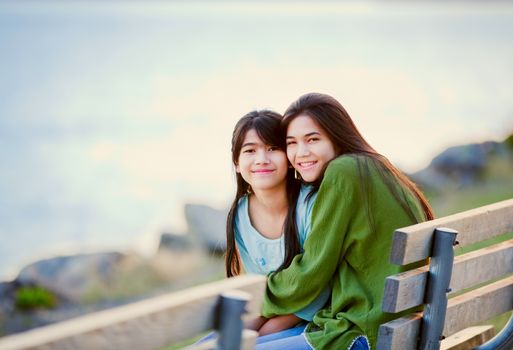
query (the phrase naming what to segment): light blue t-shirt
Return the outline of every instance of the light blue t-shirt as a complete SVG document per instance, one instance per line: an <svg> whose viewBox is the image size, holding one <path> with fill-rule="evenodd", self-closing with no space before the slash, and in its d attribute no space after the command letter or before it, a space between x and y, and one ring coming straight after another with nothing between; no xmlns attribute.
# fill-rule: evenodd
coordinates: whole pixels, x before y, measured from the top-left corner
<svg viewBox="0 0 513 350"><path fill-rule="evenodd" d="M235 239L245 271L249 273L266 275L278 269L281 265L284 259L285 252L284 239L284 234L276 239L270 239L265 237L254 228L251 223L249 213L248 195L239 200L235 221ZM312 187L303 185L301 187L296 208L296 220L301 250L310 230L312 209L317 195L316 193L306 200ZM295 315L305 320L311 321L315 313L324 306L329 297L331 290L327 287L312 303L305 308L295 313Z"/></svg>

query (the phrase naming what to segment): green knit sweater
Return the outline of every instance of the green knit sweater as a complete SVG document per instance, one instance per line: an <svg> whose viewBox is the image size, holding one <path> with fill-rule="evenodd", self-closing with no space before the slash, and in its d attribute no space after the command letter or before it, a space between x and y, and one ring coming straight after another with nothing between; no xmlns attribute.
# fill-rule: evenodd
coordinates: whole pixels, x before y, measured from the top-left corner
<svg viewBox="0 0 513 350"><path fill-rule="evenodd" d="M386 185L373 160L367 157L345 155L333 160L326 170L312 213L311 232L304 245L304 253L296 256L288 268L269 276L268 286L263 305L263 315L267 317L296 312L311 303L329 283L333 289L329 307L319 311L306 329L306 338L315 349L348 349L357 336L366 335L373 349L375 347L379 325L390 320L394 315L382 313L381 307L386 276L400 272L403 268L389 263L393 231L398 228L408 226L421 220L409 217ZM399 189L399 193L405 198L416 218L424 218L419 204L408 191ZM368 176L362 176L364 165L368 163Z"/></svg>

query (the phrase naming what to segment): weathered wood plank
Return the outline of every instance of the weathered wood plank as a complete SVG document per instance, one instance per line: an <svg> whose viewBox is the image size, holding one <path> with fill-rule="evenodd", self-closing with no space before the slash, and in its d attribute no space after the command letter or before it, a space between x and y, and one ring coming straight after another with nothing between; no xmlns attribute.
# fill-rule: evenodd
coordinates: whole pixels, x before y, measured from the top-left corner
<svg viewBox="0 0 513 350"><path fill-rule="evenodd" d="M495 336L495 330L493 325L487 325L481 326L470 327L458 332L447 338L442 341L441 344L440 350L470 350L482 344L491 339Z"/></svg>
<svg viewBox="0 0 513 350"><path fill-rule="evenodd" d="M500 278L513 272L513 239L501 243L490 246L455 257L455 264L450 284L453 293L457 292L476 285Z"/></svg>
<svg viewBox="0 0 513 350"><path fill-rule="evenodd" d="M443 335L449 336L461 330L472 326L513 309L513 276L501 280L450 299L449 299ZM411 347L418 339L421 322L422 313L416 313L389 322L380 326L378 342L378 349L413 349L416 347Z"/></svg>
<svg viewBox="0 0 513 350"><path fill-rule="evenodd" d="M429 271L429 266L423 266L423 267L415 269L391 276L387 277L385 282L384 295L382 306L383 311L391 313L396 313L424 303L424 295L426 288L427 279Z"/></svg>
<svg viewBox="0 0 513 350"><path fill-rule="evenodd" d="M391 255L391 262L395 264L405 265L417 261L423 260L429 256L431 249L432 236L435 228L447 227L456 230L460 233L457 238L461 246L465 246L479 241L513 231L513 199L509 199L504 201L445 217L395 230Z"/></svg>
<svg viewBox="0 0 513 350"><path fill-rule="evenodd" d="M255 346L257 337L258 337L258 332L252 330L244 329L242 335L241 346L241 350L253 350ZM194 344L186 347L184 350L216 350L217 344L217 339L212 339L198 344Z"/></svg>
<svg viewBox="0 0 513 350"><path fill-rule="evenodd" d="M457 292L475 285L492 280L513 272L513 240L508 241L474 251L463 255L457 256L454 261L453 272L450 285L452 292ZM424 266L413 270L391 276L386 279L383 303L383 311L395 313L423 304L425 290L428 274L428 266Z"/></svg>
<svg viewBox="0 0 513 350"><path fill-rule="evenodd" d="M449 299L443 335L451 335L467 327L472 326L513 309L513 276L501 280L453 298Z"/></svg>
<svg viewBox="0 0 513 350"><path fill-rule="evenodd" d="M416 313L402 317L381 325L379 329L378 339L376 348L382 350L411 349L416 349L421 323L422 317L421 313Z"/></svg>
<svg viewBox="0 0 513 350"><path fill-rule="evenodd" d="M0 350L42 349L78 349L156 349L183 340L191 338L213 327L214 308L221 293L230 290L241 290L252 295L252 299L248 304L247 308L251 314L255 315L259 313L262 296L265 290L266 282L265 276L255 275L247 275L216 282L178 292L156 297L131 304L91 314L56 324L36 329L0 339Z"/></svg>
<svg viewBox="0 0 513 350"><path fill-rule="evenodd" d="M244 329L243 332L242 339L241 350L253 350L255 346L257 337L258 337L258 332L252 330Z"/></svg>

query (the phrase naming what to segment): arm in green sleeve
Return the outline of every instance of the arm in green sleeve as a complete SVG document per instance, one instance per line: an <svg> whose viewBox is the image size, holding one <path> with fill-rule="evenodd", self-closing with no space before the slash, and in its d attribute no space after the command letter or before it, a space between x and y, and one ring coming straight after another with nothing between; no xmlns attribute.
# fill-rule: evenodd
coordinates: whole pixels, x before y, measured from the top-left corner
<svg viewBox="0 0 513 350"><path fill-rule="evenodd" d="M267 289L263 305L263 316L268 317L295 312L307 306L317 297L330 282L339 265L340 258L344 253L342 249L345 238L350 226L354 208L356 207L358 178L355 159L348 157L344 157L332 162L326 171L323 181L320 187L312 213L312 222L311 231L304 245L304 253L296 256L288 268L269 276Z"/></svg>

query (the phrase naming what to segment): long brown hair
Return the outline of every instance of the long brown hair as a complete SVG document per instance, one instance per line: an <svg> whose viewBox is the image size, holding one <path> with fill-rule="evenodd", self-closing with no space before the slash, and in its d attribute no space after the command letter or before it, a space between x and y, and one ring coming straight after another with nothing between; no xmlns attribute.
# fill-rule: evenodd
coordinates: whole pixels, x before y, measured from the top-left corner
<svg viewBox="0 0 513 350"><path fill-rule="evenodd" d="M254 129L260 138L265 144L275 146L284 151L286 147L284 134L280 126L282 118L280 114L267 110L261 110L251 112L242 117L237 123L233 131L231 147L232 157L232 161L235 166L237 165L243 142L246 135L249 130ZM282 264L277 271L279 271L289 266L292 260L296 254L300 253L300 248L296 220L296 203L298 198L300 187L300 183L294 179L293 170L289 169L287 173L286 186L288 206L288 210L284 225L285 256ZM226 231L227 245L225 259L225 266L227 278L241 274L241 261L235 240L235 221L239 200L250 192L250 186L242 177L240 173L236 173L236 179L237 185L236 194L227 217Z"/></svg>
<svg viewBox="0 0 513 350"><path fill-rule="evenodd" d="M284 114L282 125L285 132L293 119L300 115L306 115L313 119L324 131L334 146L338 155L353 155L357 160L362 181L362 189L366 197L370 196L369 190L365 188L370 171L370 164L374 164L384 182L398 202L413 221L419 222L409 205L403 188L409 190L419 202L424 213L425 219L430 220L434 218L434 213L428 201L420 189L385 157L377 152L364 138L343 106L335 99L329 95L318 93L310 93L302 96L290 105ZM322 180L322 176L314 182L314 191L318 188ZM402 186L397 186L398 182Z"/></svg>

